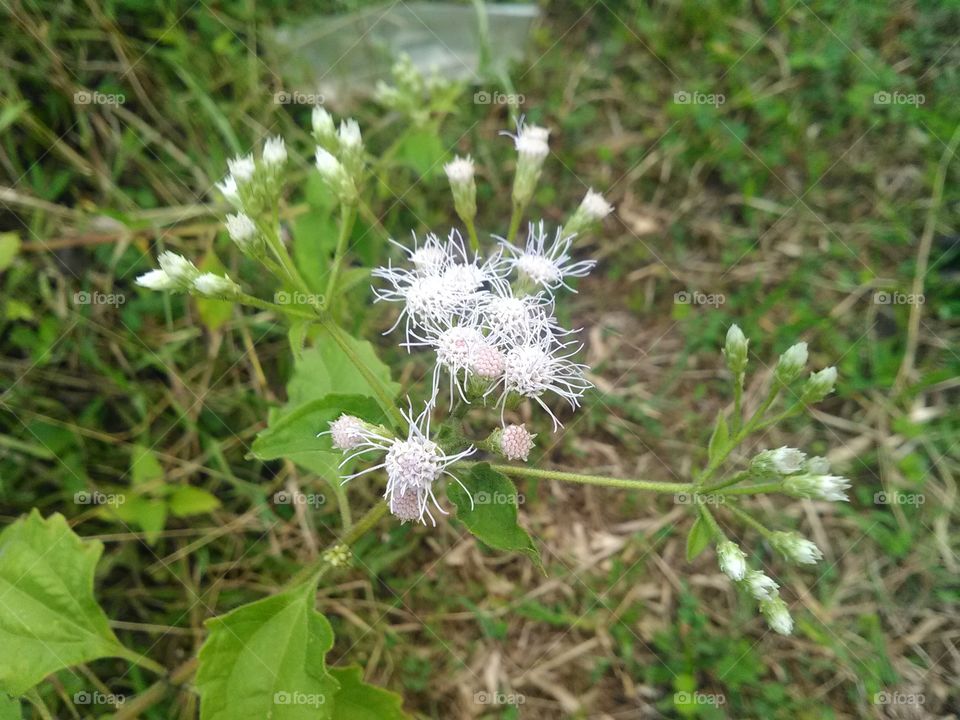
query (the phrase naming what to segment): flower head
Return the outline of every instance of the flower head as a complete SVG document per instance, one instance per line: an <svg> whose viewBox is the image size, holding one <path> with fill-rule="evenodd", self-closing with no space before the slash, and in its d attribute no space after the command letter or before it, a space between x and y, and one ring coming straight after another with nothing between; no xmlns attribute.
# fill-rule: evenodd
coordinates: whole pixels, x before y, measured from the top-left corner
<svg viewBox="0 0 960 720"><path fill-rule="evenodd" d="M571 237L565 237L558 231L552 244L547 247L547 234L542 220L538 225L530 224L525 247L521 249L502 239L501 244L510 256L505 260L510 266L517 269L521 275L550 290L555 290L562 287L572 290L565 280L571 277L582 277L588 274L595 264L592 260L573 262L569 254L572 242Z"/></svg>
<svg viewBox="0 0 960 720"><path fill-rule="evenodd" d="M321 106L318 105L313 108L311 116L311 123L313 132L318 141L325 140L329 140L335 137L336 133L334 121L330 114Z"/></svg>
<svg viewBox="0 0 960 720"><path fill-rule="evenodd" d="M800 497L811 499L818 499L837 502L850 500L845 491L850 488L850 483L847 479L840 476L803 474L787 476L784 481L784 490L788 493Z"/></svg>
<svg viewBox="0 0 960 720"><path fill-rule="evenodd" d="M760 609L770 627L776 632L782 635L788 635L792 632L793 626L793 622L788 609L783 600L777 595L760 602Z"/></svg>
<svg viewBox="0 0 960 720"><path fill-rule="evenodd" d="M499 447L506 459L527 461L529 453L533 448L535 435L528 432L523 424L518 425L510 425L499 431Z"/></svg>
<svg viewBox="0 0 960 720"><path fill-rule="evenodd" d="M171 290L178 289L178 283L171 278L163 269L155 269L136 277L136 283L141 286L153 290Z"/></svg>
<svg viewBox="0 0 960 720"><path fill-rule="evenodd" d="M799 376L806 364L808 356L807 343L801 342L792 346L780 356L775 372L776 376L781 382L788 383L795 379Z"/></svg>
<svg viewBox="0 0 960 720"><path fill-rule="evenodd" d="M803 471L806 455L798 449L785 446L774 450L765 450L753 458L751 462L751 469L761 474L790 475Z"/></svg>
<svg viewBox="0 0 960 720"><path fill-rule="evenodd" d="M361 131L357 120L351 119L342 120L338 132L338 140L341 147L345 150L355 150L361 147L362 143Z"/></svg>
<svg viewBox="0 0 960 720"><path fill-rule="evenodd" d="M252 178L256 168L252 155L238 156L232 159L228 160L228 167L233 178L238 184L246 182Z"/></svg>
<svg viewBox="0 0 960 720"><path fill-rule="evenodd" d="M268 166L275 167L283 165L287 159L287 152L283 138L279 136L275 136L267 139L264 146L263 153L263 162Z"/></svg>
<svg viewBox="0 0 960 720"><path fill-rule="evenodd" d="M739 581L743 580L747 572L746 557L740 548L734 543L728 540L722 540L717 545L716 549L718 561L721 571L734 581Z"/></svg>
<svg viewBox="0 0 960 720"><path fill-rule="evenodd" d="M217 188L228 202L235 206L239 207L241 203L237 183L233 175L227 175L222 181L216 184Z"/></svg>
<svg viewBox="0 0 960 720"><path fill-rule="evenodd" d="M224 298L229 298L237 296L241 290L240 286L229 277L217 275L213 273L203 273L196 278L193 282L193 290L199 294L207 297Z"/></svg>
<svg viewBox="0 0 960 720"><path fill-rule="evenodd" d="M729 328L726 335L725 346L723 352L728 368L735 374L743 373L746 367L748 360L748 341L741 329L737 324L733 324Z"/></svg>
<svg viewBox="0 0 960 720"><path fill-rule="evenodd" d="M444 165L445 172L451 185L465 185L474 181L474 175L475 171L473 159L469 155L465 157L456 156L454 160Z"/></svg>
<svg viewBox="0 0 960 720"><path fill-rule="evenodd" d="M804 386L802 392L804 400L808 402L818 402L824 398L833 391L837 378L837 372L836 368L831 366L811 374Z"/></svg>
<svg viewBox="0 0 960 720"><path fill-rule="evenodd" d="M759 571L751 570L745 574L744 581L752 595L759 600L767 600L776 596L779 585L770 577Z"/></svg>
<svg viewBox="0 0 960 720"><path fill-rule="evenodd" d="M252 219L243 212L235 214L228 214L226 217L226 228L230 237L237 245L241 250L246 251L251 249L258 233L256 225Z"/></svg>
<svg viewBox="0 0 960 720"><path fill-rule="evenodd" d="M770 538L771 544L789 560L799 564L815 564L824 556L817 545L796 533L779 531L772 533Z"/></svg>
<svg viewBox="0 0 960 720"><path fill-rule="evenodd" d="M335 420L329 422L329 429L325 434L330 434L333 447L340 450L353 450L365 442L382 438L371 430L370 426L358 417L342 414Z"/></svg>
<svg viewBox="0 0 960 720"><path fill-rule="evenodd" d="M158 261L163 271L170 277L171 281L177 285L179 289L185 290L191 287L194 280L200 275L200 271L194 266L194 264L182 256L170 251L165 251L158 256Z"/></svg>

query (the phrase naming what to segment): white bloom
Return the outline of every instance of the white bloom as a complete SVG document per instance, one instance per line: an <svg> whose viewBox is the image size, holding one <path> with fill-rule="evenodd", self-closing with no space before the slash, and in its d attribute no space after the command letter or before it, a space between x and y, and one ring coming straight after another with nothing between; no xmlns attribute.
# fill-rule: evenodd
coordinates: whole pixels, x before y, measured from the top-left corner
<svg viewBox="0 0 960 720"><path fill-rule="evenodd" d="M510 425L504 428L500 431L499 442L500 447L505 457L509 460L518 460L527 461L529 453L534 447L534 440L535 436L527 431L524 424L519 425Z"/></svg>
<svg viewBox="0 0 960 720"><path fill-rule="evenodd" d="M801 342L792 346L780 356L776 370L776 376L784 382L789 382L796 378L806 365L808 357L807 343Z"/></svg>
<svg viewBox="0 0 960 720"><path fill-rule="evenodd" d="M740 548L734 543L728 540L723 540L718 543L716 549L719 564L721 571L734 581L742 581L747 573L746 557Z"/></svg>
<svg viewBox="0 0 960 720"><path fill-rule="evenodd" d="M431 403L435 401L438 395L440 375L442 371L446 371L449 378L450 403L452 408L455 388L463 402L468 402L464 387L467 376L470 372L478 349L486 344L484 336L480 330L477 314L463 316L457 315L446 318L444 322L425 322L420 335L415 331L410 334L419 342L406 342L407 347L425 346L430 347L435 351L436 363L434 368L432 385L433 391Z"/></svg>
<svg viewBox="0 0 960 720"><path fill-rule="evenodd" d="M251 179L255 171L255 163L251 154L246 156L239 156L228 161L228 166L233 179L238 183L242 183Z"/></svg>
<svg viewBox="0 0 960 720"><path fill-rule="evenodd" d="M473 159L469 155L465 158L458 156L452 161L444 165L445 172L451 185L465 185L474 180L474 175L475 171Z"/></svg>
<svg viewBox="0 0 960 720"><path fill-rule="evenodd" d="M328 151L321 147L317 147L315 155L316 161L316 166L322 177L329 182L335 182L344 171L339 161Z"/></svg>
<svg viewBox="0 0 960 720"><path fill-rule="evenodd" d="M811 498L837 502L842 501L848 501L848 496L845 492L850 486L850 481L840 476L803 474L805 475L793 475L785 478L783 487L786 492L804 498Z"/></svg>
<svg viewBox="0 0 960 720"><path fill-rule="evenodd" d="M335 127L333 119L329 113L321 106L315 106L312 111L311 120L313 132L320 138L329 138L335 135Z"/></svg>
<svg viewBox="0 0 960 720"><path fill-rule="evenodd" d="M751 594L758 600L769 600L776 596L779 585L770 577L759 571L751 570L746 575L744 580Z"/></svg>
<svg viewBox="0 0 960 720"><path fill-rule="evenodd" d="M534 125L526 125L521 121L518 125L517 135L505 133L514 139L515 147L521 158L529 158L541 162L549 153L549 147L548 143L549 129Z"/></svg>
<svg viewBox="0 0 960 720"><path fill-rule="evenodd" d="M257 236L257 228L253 220L243 212L235 214L228 214L226 217L226 229L231 239L242 249L249 247L252 240Z"/></svg>
<svg viewBox="0 0 960 720"><path fill-rule="evenodd" d="M362 442L360 451L353 456L372 449L386 451L384 462L347 477L344 481L385 467L388 480L384 496L392 512L402 520L416 519L426 524L425 516L435 525L435 520L429 506L430 501L441 514L447 514L439 505L434 493L434 484L443 475L448 475L466 489L463 485L447 468L475 452L472 446L457 454L447 456L437 444L430 440L430 412L432 408L429 404L415 420L410 412L404 413L409 428L407 438L388 440L373 438Z"/></svg>
<svg viewBox="0 0 960 720"><path fill-rule="evenodd" d="M237 183L235 179L232 175L227 175L222 182L216 184L216 186L223 196L232 204L239 207L240 199Z"/></svg>
<svg viewBox="0 0 960 720"><path fill-rule="evenodd" d="M751 462L752 469L762 473L772 473L780 475L791 475L799 472L804 469L806 455L798 449L785 446L774 450L766 450L758 454Z"/></svg>
<svg viewBox="0 0 960 720"><path fill-rule="evenodd" d="M567 277L582 277L588 274L595 264L592 260L572 262L569 252L572 242L570 237L563 238L559 230L550 246L546 247L547 235L542 220L538 226L529 225L528 236L525 247L521 249L498 237L502 245L511 256L505 260L509 265L517 269L522 275L551 290L565 287L572 290L566 282Z"/></svg>
<svg viewBox="0 0 960 720"><path fill-rule="evenodd" d="M356 150L361 146L362 142L360 127L356 120L352 119L347 119L342 121L339 127L338 140L342 148L346 150Z"/></svg>
<svg viewBox="0 0 960 720"><path fill-rule="evenodd" d="M500 400L502 416L507 395L512 392L535 401L550 415L556 429L562 425L541 397L545 392L552 392L568 402L572 408L578 407L580 397L593 385L583 377L587 366L573 362L569 359L578 352L581 346L573 342L561 343L549 337L527 339L505 350L504 370L501 382L503 388ZM561 354L574 345L574 350ZM495 385L488 392L494 391Z"/></svg>
<svg viewBox="0 0 960 720"><path fill-rule="evenodd" d="M171 290L176 289L180 286L162 269L155 269L141 275L136 278L136 283L141 286L153 290Z"/></svg>
<svg viewBox="0 0 960 720"><path fill-rule="evenodd" d="M199 276L200 272L194 265L194 264L182 256L170 251L165 251L158 256L158 261L163 271L170 277L171 281L178 285L182 289L186 289L191 286L194 280Z"/></svg>
<svg viewBox="0 0 960 720"><path fill-rule="evenodd" d="M597 221L601 220L613 211L613 206L606 201L603 195L589 188L579 207L586 216L592 220Z"/></svg>
<svg viewBox="0 0 960 720"><path fill-rule="evenodd" d="M198 293L204 296L211 297L231 297L237 295L240 291L240 286L228 277L217 275L213 273L205 273L198 276L193 282L193 289Z"/></svg>
<svg viewBox="0 0 960 720"><path fill-rule="evenodd" d="M824 556L816 544L795 533L778 531L773 533L770 538L771 544L789 560L799 564L815 564Z"/></svg>
<svg viewBox="0 0 960 720"><path fill-rule="evenodd" d="M287 159L287 152L283 138L279 136L275 136L268 139L265 143L263 151L263 160L266 165L271 166L279 166L284 164Z"/></svg>
<svg viewBox="0 0 960 720"><path fill-rule="evenodd" d="M388 443L388 439L379 435L365 422L359 418L342 413L337 420L328 422L330 430L320 433L318 437L329 433L334 448L345 451L355 449L364 443L373 440Z"/></svg>
<svg viewBox="0 0 960 720"><path fill-rule="evenodd" d="M517 297L509 283L500 279L490 282L490 291L483 296L480 309L484 317L484 323L491 338L502 343L518 342L524 338L537 338L548 335L554 338L571 334L576 331L564 330L558 325L554 316L553 300L543 292Z"/></svg>
<svg viewBox="0 0 960 720"><path fill-rule="evenodd" d="M778 595L771 598L760 602L760 608L769 626L776 632L782 635L788 635L792 632L793 626L793 622L786 605Z"/></svg>

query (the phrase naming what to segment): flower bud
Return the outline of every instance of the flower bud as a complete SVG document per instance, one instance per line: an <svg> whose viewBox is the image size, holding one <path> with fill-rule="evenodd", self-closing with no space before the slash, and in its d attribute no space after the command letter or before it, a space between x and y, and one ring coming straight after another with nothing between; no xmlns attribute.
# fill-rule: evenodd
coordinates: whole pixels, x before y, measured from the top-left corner
<svg viewBox="0 0 960 720"><path fill-rule="evenodd" d="M347 203L353 202L357 196L356 187L351 177L342 164L332 154L322 147L316 147L316 166L322 177L334 191L342 202Z"/></svg>
<svg viewBox="0 0 960 720"><path fill-rule="evenodd" d="M748 341L742 331L737 324L732 324L727 332L723 353L728 367L734 374L738 376L744 372L748 361Z"/></svg>
<svg viewBox="0 0 960 720"><path fill-rule="evenodd" d="M827 459L818 456L808 459L805 465L805 472L812 475L830 475L830 465Z"/></svg>
<svg viewBox="0 0 960 720"><path fill-rule="evenodd" d="M804 386L802 392L802 397L805 402L818 402L824 398L833 391L837 377L837 372L836 368L831 366L811 374Z"/></svg>
<svg viewBox="0 0 960 720"><path fill-rule="evenodd" d="M755 599L760 600L768 600L776 597L779 586L772 578L759 571L751 570L745 574L744 581L748 589Z"/></svg>
<svg viewBox="0 0 960 720"><path fill-rule="evenodd" d="M252 219L243 212L235 214L227 214L225 223L227 231L230 237L243 252L248 253L254 250L258 244L258 240L262 240L259 235L256 225Z"/></svg>
<svg viewBox="0 0 960 720"><path fill-rule="evenodd" d="M455 208L458 215L465 223L470 223L476 215L476 188L474 176L474 163L470 156L463 158L458 156L452 161L444 165L444 169L448 178L453 196Z"/></svg>
<svg viewBox="0 0 960 720"><path fill-rule="evenodd" d="M239 156L228 161L228 167L233 178L238 185L249 181L253 176L256 168L255 163L251 154L246 156Z"/></svg>
<svg viewBox="0 0 960 720"><path fill-rule="evenodd" d="M752 471L758 475L789 475L801 472L804 467L805 453L797 449L784 446L774 450L765 450L753 458L750 465Z"/></svg>
<svg viewBox="0 0 960 720"><path fill-rule="evenodd" d="M315 140L320 144L326 146L332 143L336 138L336 131L334 121L330 114L321 106L315 106L312 111L311 120L312 128Z"/></svg>
<svg viewBox="0 0 960 720"><path fill-rule="evenodd" d="M222 182L216 184L216 186L226 200L236 207L241 207L242 203L239 193L237 183L232 175L227 175Z"/></svg>
<svg viewBox="0 0 960 720"><path fill-rule="evenodd" d="M333 447L340 450L351 450L364 441L367 427L365 422L354 416L342 414L338 419L329 423L331 439Z"/></svg>
<svg viewBox="0 0 960 720"><path fill-rule="evenodd" d="M165 251L158 256L158 261L162 269L168 276L177 289L186 290L192 286L194 280L199 276L200 272L194 265L194 264L180 255L169 251Z"/></svg>
<svg viewBox="0 0 960 720"><path fill-rule="evenodd" d="M793 622L788 609L784 601L778 595L771 598L760 602L760 609L770 627L776 632L782 635L790 635L793 628Z"/></svg>
<svg viewBox="0 0 960 720"><path fill-rule="evenodd" d="M525 207L531 200L541 173L544 160L549 153L548 137L550 133L547 129L531 125L520 127L515 138L515 146L518 153L518 159L513 188L513 201L516 205Z"/></svg>
<svg viewBox="0 0 960 720"><path fill-rule="evenodd" d="M840 476L803 474L788 476L784 481L784 491L795 496L810 499L819 499L829 501L848 501L848 497L845 492L850 486L849 480Z"/></svg>
<svg viewBox="0 0 960 720"><path fill-rule="evenodd" d="M197 293L205 297L218 298L235 298L241 291L240 286L228 277L224 276L220 276L213 273L205 273L198 276L193 282L192 289Z"/></svg>
<svg viewBox="0 0 960 720"><path fill-rule="evenodd" d="M577 209L564 226L562 236L567 237L578 235L595 223L599 222L613 211L613 206L609 204L601 194L589 188Z"/></svg>
<svg viewBox="0 0 960 720"><path fill-rule="evenodd" d="M506 459L527 461L529 453L533 448L535 435L528 432L524 424L519 425L510 425L504 428L495 430L491 435L492 444L501 452Z"/></svg>
<svg viewBox="0 0 960 720"><path fill-rule="evenodd" d="M141 286L153 290L172 290L179 289L179 285L162 269L156 269L143 274L136 278L136 283Z"/></svg>
<svg viewBox="0 0 960 720"><path fill-rule="evenodd" d="M776 376L781 382L786 383L792 382L803 370L806 364L808 356L807 345L804 341L792 346L785 352L781 355L775 372Z"/></svg>
<svg viewBox="0 0 960 720"><path fill-rule="evenodd" d="M722 572L735 581L743 580L747 572L746 560L746 556L736 544L728 540L723 540L718 543L716 549L719 566Z"/></svg>
<svg viewBox="0 0 960 720"><path fill-rule="evenodd" d="M265 165L276 168L281 166L287 161L287 153L283 137L276 136L268 139L265 143L262 157Z"/></svg>
<svg viewBox="0 0 960 720"><path fill-rule="evenodd" d="M337 138L339 150L339 156L353 184L359 179L364 165L364 152L360 128L356 120L351 119L341 121Z"/></svg>
<svg viewBox="0 0 960 720"><path fill-rule="evenodd" d="M823 556L819 548L812 542L796 533L795 532L773 532L770 538L770 542L787 560L799 564L816 564Z"/></svg>

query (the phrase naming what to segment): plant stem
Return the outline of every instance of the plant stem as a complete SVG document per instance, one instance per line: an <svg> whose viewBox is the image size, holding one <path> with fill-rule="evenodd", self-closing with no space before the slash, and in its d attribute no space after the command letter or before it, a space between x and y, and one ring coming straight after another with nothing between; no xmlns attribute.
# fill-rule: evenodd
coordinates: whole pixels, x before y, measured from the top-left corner
<svg viewBox="0 0 960 720"><path fill-rule="evenodd" d="M732 427L734 434L738 433L741 428L743 420L742 415L742 401L744 377L744 373L739 372L734 381L734 411L732 419Z"/></svg>
<svg viewBox="0 0 960 720"><path fill-rule="evenodd" d="M342 204L341 211L340 229L332 265L326 288L324 304L328 308L336 290L336 286L340 270L347 248L347 243L352 231L356 217L356 207L351 204Z"/></svg>
<svg viewBox="0 0 960 720"><path fill-rule="evenodd" d="M664 493L690 493L693 489L693 483L678 483L631 479L625 479L565 472L500 464L490 464L491 469L507 475L553 480L583 484L640 490ZM465 461L457 464L467 467L475 466L477 462Z"/></svg>
<svg viewBox="0 0 960 720"><path fill-rule="evenodd" d="M747 525L758 531L763 537L768 538L772 535L772 531L765 526L751 515L743 509L731 504L724 506L740 519Z"/></svg>
<svg viewBox="0 0 960 720"><path fill-rule="evenodd" d="M742 471L716 484L702 488L699 492L702 494L710 494L722 489L738 483L748 478L749 476L749 471Z"/></svg>
<svg viewBox="0 0 960 720"><path fill-rule="evenodd" d="M407 423L401 412L397 408L391 396L383 383L370 369L363 360L356 352L350 343L350 336L328 317L322 317L320 322L340 348L368 383L375 394L383 410L387 413L397 429L406 427Z"/></svg>
<svg viewBox="0 0 960 720"><path fill-rule="evenodd" d="M746 495L776 492L782 490L782 482L778 481L727 489L722 492L723 495Z"/></svg>
<svg viewBox="0 0 960 720"><path fill-rule="evenodd" d="M507 242L514 243L520 224L524 210L523 206L515 202L513 205L513 209L510 221L507 237Z"/></svg>
<svg viewBox="0 0 960 720"><path fill-rule="evenodd" d="M236 299L243 304L261 309L277 312L304 319L315 321L320 319L316 313L310 312L291 306L285 306L270 302L245 293L239 293Z"/></svg>
<svg viewBox="0 0 960 720"><path fill-rule="evenodd" d="M311 290L303 279L289 255L280 237L279 230L279 223L275 222L264 234L267 240L268 245L280 264L291 283L299 290L307 295L311 294Z"/></svg>
<svg viewBox="0 0 960 720"><path fill-rule="evenodd" d="M713 515L709 510L704 503L697 503L698 511L700 516L710 529L714 537L717 542L725 540L726 536L720 527Z"/></svg>
<svg viewBox="0 0 960 720"><path fill-rule="evenodd" d="M480 249L480 245L474 222L471 218L463 218L463 220L467 229L470 243L471 250L475 253L479 253Z"/></svg>
<svg viewBox="0 0 960 720"><path fill-rule="evenodd" d="M123 658L135 664L156 674L165 675L167 671L165 667L147 657L129 649L123 646L119 646L118 656Z"/></svg>

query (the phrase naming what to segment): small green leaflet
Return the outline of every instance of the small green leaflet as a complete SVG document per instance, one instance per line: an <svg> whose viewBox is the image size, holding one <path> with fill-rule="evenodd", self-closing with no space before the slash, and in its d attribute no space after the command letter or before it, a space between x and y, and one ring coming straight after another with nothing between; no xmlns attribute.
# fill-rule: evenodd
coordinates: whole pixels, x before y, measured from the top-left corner
<svg viewBox="0 0 960 720"><path fill-rule="evenodd" d="M688 562L692 562L709 544L712 538L712 532L708 525L703 521L702 517L698 515L691 527L687 537L686 550L686 557Z"/></svg>
<svg viewBox="0 0 960 720"><path fill-rule="evenodd" d="M725 417L722 412L719 412L714 430L709 442L708 451L708 462L712 463L727 446L729 439L729 432Z"/></svg>
<svg viewBox="0 0 960 720"><path fill-rule="evenodd" d="M206 621L210 634L200 650L196 683L201 699L201 720L323 720L333 717L334 697L340 685L327 669L325 658L334 641L333 631L325 617L315 610L315 584L309 582L278 594L240 607L222 616Z"/></svg>
<svg viewBox="0 0 960 720"><path fill-rule="evenodd" d="M535 563L540 570L544 570L540 554L526 530L520 527L517 522L518 512L517 491L512 481L504 475L491 469L487 463L480 463L473 467L470 472L459 478L470 494L453 481L449 481L447 488L448 497L457 507L457 516L475 537L494 549L524 553ZM474 503L471 507L471 495Z"/></svg>
<svg viewBox="0 0 960 720"><path fill-rule="evenodd" d="M409 720L410 716L402 710L402 698L397 694L363 682L361 667L350 666L341 668L330 668L330 674L340 683L340 689L334 699L334 708L332 720Z"/></svg>
<svg viewBox="0 0 960 720"><path fill-rule="evenodd" d="M0 690L15 697L20 696L53 672L99 658L128 655L109 627L107 618L93 597L94 570L104 548L100 542L84 541L71 530L63 516L56 514L44 520L35 509L27 516L19 519L0 533L0 671Z"/></svg>

